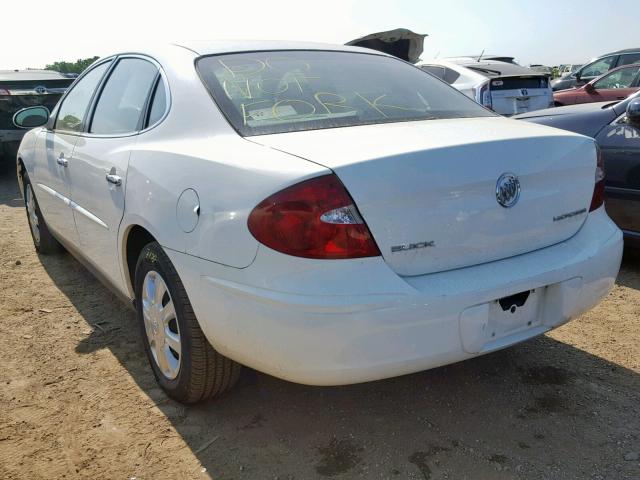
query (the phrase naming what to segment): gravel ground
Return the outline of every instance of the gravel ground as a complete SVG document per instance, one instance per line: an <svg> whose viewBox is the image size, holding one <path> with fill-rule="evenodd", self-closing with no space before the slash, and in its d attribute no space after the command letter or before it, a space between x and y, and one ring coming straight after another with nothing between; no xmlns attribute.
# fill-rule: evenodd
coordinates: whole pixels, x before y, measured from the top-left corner
<svg viewBox="0 0 640 480"><path fill-rule="evenodd" d="M0 390L0 479L80 478L136 479L323 479L549 479L640 479L640 255L627 252L616 288L596 309L556 331L513 348L474 360L398 378L354 386L330 388L300 386L247 370L237 388L221 399L187 408L170 400L157 388L143 353L134 315L69 255L39 258L34 252L15 178L11 172L0 175Z"/></svg>

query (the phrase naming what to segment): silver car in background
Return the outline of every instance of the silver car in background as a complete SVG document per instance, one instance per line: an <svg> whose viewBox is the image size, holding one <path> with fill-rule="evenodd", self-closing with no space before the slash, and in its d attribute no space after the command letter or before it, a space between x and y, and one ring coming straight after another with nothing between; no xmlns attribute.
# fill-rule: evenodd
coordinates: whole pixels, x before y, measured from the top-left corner
<svg viewBox="0 0 640 480"><path fill-rule="evenodd" d="M447 60L436 59L418 62L417 66L446 82L484 106L502 115L507 116L553 107L553 95L548 74L515 64L501 61L466 58L461 57Z"/></svg>

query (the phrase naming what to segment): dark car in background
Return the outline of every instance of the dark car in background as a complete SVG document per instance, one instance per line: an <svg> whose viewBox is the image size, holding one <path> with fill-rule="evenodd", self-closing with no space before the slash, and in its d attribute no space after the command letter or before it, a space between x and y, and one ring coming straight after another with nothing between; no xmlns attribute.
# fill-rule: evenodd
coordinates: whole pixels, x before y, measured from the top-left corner
<svg viewBox="0 0 640 480"><path fill-rule="evenodd" d="M582 103L590 103L622 100L640 89L640 64L633 64L616 68L581 87L554 92L554 100L555 106L561 106L572 105Z"/></svg>
<svg viewBox="0 0 640 480"><path fill-rule="evenodd" d="M54 71L40 70L6 70L0 72L0 162L15 162L15 156L20 142L26 131L17 127L13 123L13 115L23 108L33 106L45 106L50 112L74 79Z"/></svg>
<svg viewBox="0 0 640 480"><path fill-rule="evenodd" d="M576 71L576 72L552 81L552 89L555 91L563 90L583 85L606 73L613 68L625 65L640 63L640 48L632 48L609 53L601 56L586 64Z"/></svg>
<svg viewBox="0 0 640 480"><path fill-rule="evenodd" d="M536 111L516 116L515 118L571 131L589 136L595 139L600 147L604 162L606 175L605 180L606 209L608 214L624 232L626 244L640 248L640 91L622 101L583 104Z"/></svg>

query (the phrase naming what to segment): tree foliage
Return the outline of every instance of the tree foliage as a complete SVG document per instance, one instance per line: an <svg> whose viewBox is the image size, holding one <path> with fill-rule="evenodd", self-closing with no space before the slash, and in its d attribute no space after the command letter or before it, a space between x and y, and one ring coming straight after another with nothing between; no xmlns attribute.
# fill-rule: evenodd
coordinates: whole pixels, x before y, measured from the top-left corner
<svg viewBox="0 0 640 480"><path fill-rule="evenodd" d="M96 60L100 57L95 56L90 58L80 59L74 62L60 61L55 62L52 64L46 65L45 69L57 71L61 73L74 73L79 74L83 71Z"/></svg>

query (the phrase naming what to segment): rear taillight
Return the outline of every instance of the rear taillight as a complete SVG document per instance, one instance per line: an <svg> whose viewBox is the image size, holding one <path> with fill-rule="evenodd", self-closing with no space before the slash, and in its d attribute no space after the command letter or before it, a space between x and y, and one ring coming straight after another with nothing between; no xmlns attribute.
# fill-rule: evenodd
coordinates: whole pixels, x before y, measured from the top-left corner
<svg viewBox="0 0 640 480"><path fill-rule="evenodd" d="M10 95L10 91L2 86L0 86L0 95Z"/></svg>
<svg viewBox="0 0 640 480"><path fill-rule="evenodd" d="M380 252L367 226L362 219L350 196L336 175L330 174L299 183L285 189L267 198L254 208L248 218L248 227L253 236L261 243L279 252L294 256L319 259L341 259L379 256Z"/></svg>
<svg viewBox="0 0 640 480"><path fill-rule="evenodd" d="M489 82L486 82L481 86L475 89L476 93L476 98L477 102L487 108L492 109L492 102L491 98Z"/></svg>
<svg viewBox="0 0 640 480"><path fill-rule="evenodd" d="M594 190L589 211L593 211L602 206L604 202L605 188L605 174L604 163L602 155L600 148L596 144L597 154L597 162L595 176L595 181Z"/></svg>

